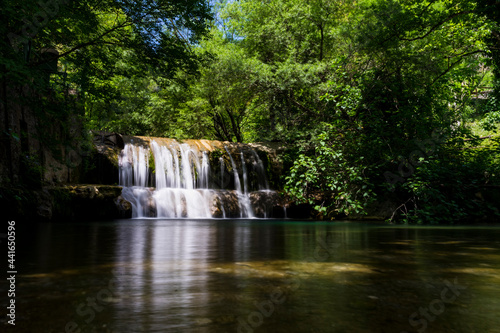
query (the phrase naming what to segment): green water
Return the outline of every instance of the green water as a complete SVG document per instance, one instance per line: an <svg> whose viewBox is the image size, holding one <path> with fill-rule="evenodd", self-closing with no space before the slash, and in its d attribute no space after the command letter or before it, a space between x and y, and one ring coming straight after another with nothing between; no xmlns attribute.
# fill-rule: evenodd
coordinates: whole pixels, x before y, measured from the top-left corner
<svg viewBox="0 0 500 333"><path fill-rule="evenodd" d="M266 221L196 220L149 220L122 220L81 224L40 224L17 233L16 327L9 326L5 315L0 320L1 332L115 332L398 332L500 332L500 227L398 227L375 224ZM6 286L1 284L2 295L7 295Z"/></svg>

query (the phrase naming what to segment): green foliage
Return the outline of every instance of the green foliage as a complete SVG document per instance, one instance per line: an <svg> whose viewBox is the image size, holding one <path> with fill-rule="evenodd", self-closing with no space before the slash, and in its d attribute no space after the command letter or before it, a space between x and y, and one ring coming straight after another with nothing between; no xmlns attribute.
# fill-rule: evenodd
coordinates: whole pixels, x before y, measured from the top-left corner
<svg viewBox="0 0 500 333"><path fill-rule="evenodd" d="M399 211L401 220L407 223L456 224L462 222L469 222L486 217L500 217L498 205L487 198L486 193L490 190L488 186L492 184L498 184L500 175L500 167L498 155L499 149L499 140L496 139L495 144L487 148L474 147L478 140L471 144L465 145L461 153L450 147L416 167L416 171L403 186L409 195L408 199Z"/></svg>
<svg viewBox="0 0 500 333"><path fill-rule="evenodd" d="M261 77L266 71L265 66L257 60L245 54L245 52L236 45L224 42L215 34L210 41L205 41L202 45L204 49L213 55L213 61L201 71L201 78L193 85L195 100L187 103L187 106L209 117L211 121L211 128L212 136L220 140L242 142L244 138L244 125L252 108L257 95L262 91Z"/></svg>
<svg viewBox="0 0 500 333"><path fill-rule="evenodd" d="M496 97L490 97L486 103L483 110L482 109L483 114L480 120L480 124L483 130L495 133L498 131L498 127L500 123L500 103Z"/></svg>
<svg viewBox="0 0 500 333"><path fill-rule="evenodd" d="M286 179L285 189L291 197L299 202L312 204L316 210L323 215L333 217L339 214L357 214L364 213L366 207L375 197L370 181L366 176L366 172L369 167L365 164L364 157L349 149L352 147L344 145L344 138L340 138L335 128L330 124L323 124L323 128L310 140L306 146L302 146Z"/></svg>
<svg viewBox="0 0 500 333"><path fill-rule="evenodd" d="M397 167L395 162L413 156L416 142L426 142L436 130L447 132L448 142L453 142L446 154L425 156L424 163L407 167L410 172L401 171L400 183L396 190L402 198L407 197L407 201L401 203L402 221L422 223L446 223L495 213L490 206L491 202L476 203L473 198L479 187L485 184L484 173L494 174L496 160L491 156L494 150L477 152L464 142L464 138L472 138L467 123L477 114L474 96L488 93L484 87L488 49L487 41L494 23L478 11L476 3L459 3L451 1L429 2L381 1L363 1L350 15L353 19L340 28L350 41L349 53L338 57L328 75L330 91L322 95L324 106L322 115L336 131L328 136L335 139L326 150L314 135L308 142L314 146L314 153L299 154L287 180L287 191L300 201L311 200L307 193L312 189L323 192L340 191L334 197L333 207L343 209L350 206L338 198L359 200L355 179L366 185L366 196L388 197L390 187L373 186L382 182L384 171ZM495 110L481 121L490 129L495 125ZM342 183L341 191L328 176ZM496 100L490 99L487 104L492 111ZM498 184L498 179L494 177L488 181ZM323 187L324 184L334 184L333 188ZM329 158L321 158L320 150ZM324 205L317 209L325 211Z"/></svg>
<svg viewBox="0 0 500 333"><path fill-rule="evenodd" d="M88 126L93 129L127 131L141 133L148 131L163 134L166 125L156 131L156 126L162 123L164 104L174 107L162 102L161 86L166 86L167 80L173 80L181 73L196 74L200 59L193 51L194 46L207 32L208 24L212 17L207 2L195 0L181 1L164 0L158 1L128 2L111 0L101 1L56 1L40 2L29 0L21 3L17 1L4 1L0 15L2 36L8 36L0 41L2 52L0 57L1 77L10 86L29 85L35 91L48 97L47 89L48 77L62 76L64 80L62 88L51 81L49 88L67 100L70 95L78 96L78 100L85 107ZM59 63L52 70L60 73L47 74L47 64L54 62ZM64 108L59 107L53 114L64 113ZM59 96L50 96L51 101ZM57 52L46 52L47 48Z"/></svg>

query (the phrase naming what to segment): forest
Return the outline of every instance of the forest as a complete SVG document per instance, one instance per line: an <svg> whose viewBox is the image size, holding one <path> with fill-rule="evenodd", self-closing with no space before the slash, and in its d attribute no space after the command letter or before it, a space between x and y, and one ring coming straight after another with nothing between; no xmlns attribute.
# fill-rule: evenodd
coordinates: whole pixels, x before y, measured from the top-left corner
<svg viewBox="0 0 500 333"><path fill-rule="evenodd" d="M185 139L204 139L239 142L280 142L288 147L283 158L286 171L282 180L284 193L297 202L311 204L320 216L327 219L365 213L373 203L388 200L398 203L391 222L425 224L452 224L500 219L500 134L500 2L495 0L357 0L211 0L99 0L80 1L62 0L3 0L0 17L2 33L0 63L3 108L8 104L28 104L39 121L40 139L47 135L43 123L57 123L69 130L76 115L86 132L95 131ZM19 135L9 128L3 128L2 140L17 140ZM9 114L6 110L3 122L7 125ZM79 142L83 145L88 141L84 134Z"/></svg>

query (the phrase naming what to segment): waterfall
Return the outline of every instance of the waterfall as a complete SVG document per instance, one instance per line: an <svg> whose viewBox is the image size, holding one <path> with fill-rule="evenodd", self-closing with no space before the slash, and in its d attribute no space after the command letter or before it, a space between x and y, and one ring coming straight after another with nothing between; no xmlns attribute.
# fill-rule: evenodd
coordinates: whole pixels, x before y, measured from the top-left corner
<svg viewBox="0 0 500 333"><path fill-rule="evenodd" d="M269 186L263 162L262 161L255 150L252 149L251 151L253 155L255 160L254 163L254 167L258 175L259 183L259 190L268 190Z"/></svg>
<svg viewBox="0 0 500 333"><path fill-rule="evenodd" d="M119 177L120 185L129 187L132 186L139 186L143 187L147 186L149 170L149 149L145 148L141 146L127 145L119 156L119 164L120 170Z"/></svg>
<svg viewBox="0 0 500 333"><path fill-rule="evenodd" d="M240 152L242 164L243 174L244 186L244 190L243 194L247 194L248 192L248 177L246 165L244 158L244 156L243 152Z"/></svg>
<svg viewBox="0 0 500 333"><path fill-rule="evenodd" d="M201 171L199 181L199 187L201 188L208 189L209 187L209 177L210 167L208 159L208 155L206 151L204 151L202 160Z"/></svg>
<svg viewBox="0 0 500 333"><path fill-rule="evenodd" d="M140 146L136 146L129 144L123 150L119 157L119 170L120 168L119 179L120 185L125 186L122 192L122 196L131 203L133 217L141 217L147 215L147 210L150 205L149 192L147 188L149 175L149 149Z"/></svg>
<svg viewBox="0 0 500 333"><path fill-rule="evenodd" d="M238 197L238 201L240 209L240 217L253 217L253 214L250 203L250 199L247 193L243 193L242 190L237 168L236 164L231 154L225 145L225 149L228 154L230 158L233 170L235 186L235 189ZM247 175L246 171L245 162L242 154L242 160L243 172L244 184L246 187L246 179Z"/></svg>
<svg viewBox="0 0 500 333"><path fill-rule="evenodd" d="M224 177L225 167L224 160L221 156L219 159L220 163L220 189L224 189Z"/></svg>
<svg viewBox="0 0 500 333"><path fill-rule="evenodd" d="M234 183L224 184L226 170L223 157L219 157L220 179L216 166L213 173L210 163L213 148L201 145L200 141L183 143L168 139L146 139L141 144L127 143L119 156L119 183L123 187L122 194L123 198L131 203L133 217L184 218L227 218L234 217L249 218L269 216L270 207L264 193L265 191L275 193L269 190L264 166L255 150L246 148L239 151L241 166L237 163L228 147L220 145L217 154L225 152L231 162ZM258 211L254 211L253 205L259 205ZM143 143L149 141L149 145ZM216 185L220 180L220 186Z"/></svg>
<svg viewBox="0 0 500 333"><path fill-rule="evenodd" d="M226 145L225 147L224 147L230 158L230 159L232 166L234 178L235 187L237 192L240 193L241 193L241 185L235 162Z"/></svg>
<svg viewBox="0 0 500 333"><path fill-rule="evenodd" d="M248 217L254 217L252 209L250 202L250 199L248 189L248 174L245 161L243 152L240 152L242 164L244 185L244 193L238 192L238 195L240 199L241 204L244 208L244 210L246 213Z"/></svg>

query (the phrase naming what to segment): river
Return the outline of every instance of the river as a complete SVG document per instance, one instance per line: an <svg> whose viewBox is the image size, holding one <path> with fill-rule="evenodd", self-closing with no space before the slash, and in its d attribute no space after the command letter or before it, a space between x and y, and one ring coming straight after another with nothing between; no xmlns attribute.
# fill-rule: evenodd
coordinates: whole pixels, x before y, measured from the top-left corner
<svg viewBox="0 0 500 333"><path fill-rule="evenodd" d="M337 222L333 223L268 220L184 220L132 219L100 222L33 224L17 233L16 326L11 328L4 315L0 320L2 331L48 333L127 332L274 332L500 332L500 227L437 227L399 226L371 223ZM6 285L1 285L2 296L7 294Z"/></svg>

